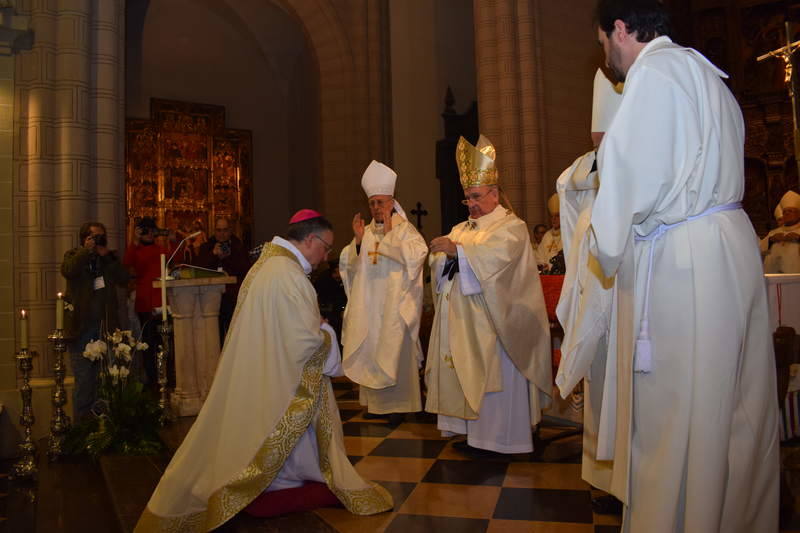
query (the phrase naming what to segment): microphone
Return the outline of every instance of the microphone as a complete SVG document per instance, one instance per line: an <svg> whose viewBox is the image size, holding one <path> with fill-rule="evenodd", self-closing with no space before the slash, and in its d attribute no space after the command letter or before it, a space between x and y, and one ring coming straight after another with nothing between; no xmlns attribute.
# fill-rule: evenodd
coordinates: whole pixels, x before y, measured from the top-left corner
<svg viewBox="0 0 800 533"><path fill-rule="evenodd" d="M199 235L203 232L202 231L198 231L189 235L182 240L178 245L174 251L165 264L167 269L172 260L180 249L181 247L186 241ZM172 278L168 274L167 279Z"/></svg>

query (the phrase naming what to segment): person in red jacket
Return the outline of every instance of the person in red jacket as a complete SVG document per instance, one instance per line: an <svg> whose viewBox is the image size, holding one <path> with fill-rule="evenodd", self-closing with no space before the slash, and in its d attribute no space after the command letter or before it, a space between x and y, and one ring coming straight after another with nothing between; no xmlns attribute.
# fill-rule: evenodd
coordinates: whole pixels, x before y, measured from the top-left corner
<svg viewBox="0 0 800 533"><path fill-rule="evenodd" d="M168 258L175 248L173 243L156 243L156 238L165 235L165 230L158 229L155 220L150 217L144 217L137 222L135 230L135 240L128 246L122 263L129 268L136 281L136 293L135 308L142 328L142 340L148 344L149 348L143 355L143 360L147 383L154 386L157 381L155 355L155 348L160 342L156 329L157 319L154 315L153 310L162 307L160 288L153 288L153 281L161 276L160 267L160 255L165 254Z"/></svg>

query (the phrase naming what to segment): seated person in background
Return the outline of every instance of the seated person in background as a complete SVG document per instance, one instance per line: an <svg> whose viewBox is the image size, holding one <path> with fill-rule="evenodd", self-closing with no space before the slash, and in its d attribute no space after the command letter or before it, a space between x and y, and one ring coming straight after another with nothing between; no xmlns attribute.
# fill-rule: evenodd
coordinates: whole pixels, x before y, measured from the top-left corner
<svg viewBox="0 0 800 533"><path fill-rule="evenodd" d="M560 226L560 209L558 195L554 193L548 201L547 206L551 216L551 229L546 232L541 241L536 251L536 259L540 272L546 274L556 273L551 271L553 267L551 260L557 256L563 250ZM563 274L563 266L558 273ZM563 265L563 258L560 263Z"/></svg>
<svg viewBox="0 0 800 533"><path fill-rule="evenodd" d="M764 262L764 273L800 273L800 195L790 189L782 198L779 206L782 212L782 225L771 231L766 238L768 250Z"/></svg>
<svg viewBox="0 0 800 533"><path fill-rule="evenodd" d="M532 246L535 253L536 253L541 242L548 229L545 224L537 224L533 230L533 237Z"/></svg>

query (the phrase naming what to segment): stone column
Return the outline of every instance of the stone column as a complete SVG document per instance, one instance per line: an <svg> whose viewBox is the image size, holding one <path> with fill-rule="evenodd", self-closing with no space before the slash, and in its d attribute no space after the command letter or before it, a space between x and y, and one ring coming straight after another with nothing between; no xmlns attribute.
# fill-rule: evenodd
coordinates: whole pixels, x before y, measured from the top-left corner
<svg viewBox="0 0 800 533"><path fill-rule="evenodd" d="M543 105L534 0L482 0L474 2L475 42L480 129L496 146L501 185L511 200L516 213L531 225L544 218L548 191L545 187L543 165L544 158L543 127Z"/></svg>
<svg viewBox="0 0 800 533"><path fill-rule="evenodd" d="M15 283L13 268L15 254L13 245L14 227L18 214L14 212L13 195L14 104L15 56L21 49L30 49L33 34L29 30L29 18L17 15L14 7L1 7L0 12L0 248L3 252L0 256L0 407L0 457L17 456L17 439L20 435L9 426L19 423L22 402L20 392L17 388L17 368L13 356L19 344L19 318L18 308L15 304ZM34 440L45 433L34 426Z"/></svg>
<svg viewBox="0 0 800 533"><path fill-rule="evenodd" d="M592 22L595 0L572 0L568 2L554 2L549 0L475 0L474 5L476 58L480 129L497 145L500 180L518 213L530 225L547 221L546 200L555 190L555 182L560 173L580 155L591 149L590 129L592 82L595 71L604 61Z"/></svg>
<svg viewBox="0 0 800 533"><path fill-rule="evenodd" d="M78 245L78 228L86 220L98 220L107 226L110 248L122 249L124 204L124 0L56 0L50 1L20 0L17 11L29 18L35 37L32 49L17 55L14 106L14 174L13 202L15 213L13 241L14 257L15 305L31 309L31 345L40 355L35 361L34 377L50 376L51 348L45 338L54 326L54 304L56 292L65 290L65 281L59 271L64 252Z"/></svg>

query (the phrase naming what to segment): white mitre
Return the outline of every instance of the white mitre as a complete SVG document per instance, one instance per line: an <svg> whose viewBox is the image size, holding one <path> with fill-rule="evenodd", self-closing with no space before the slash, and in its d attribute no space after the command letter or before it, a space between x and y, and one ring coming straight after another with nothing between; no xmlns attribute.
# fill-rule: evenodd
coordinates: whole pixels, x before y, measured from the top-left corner
<svg viewBox="0 0 800 533"><path fill-rule="evenodd" d="M361 184L364 191L368 198L377 195L385 195L394 196L397 175L391 168L384 164L377 161L373 160L364 172L362 176ZM393 202L395 211L406 220L408 218L398 201L394 198Z"/></svg>
<svg viewBox="0 0 800 533"><path fill-rule="evenodd" d="M601 69L597 69L594 80L591 132L607 132L622 101L622 90L623 84L612 85Z"/></svg>
<svg viewBox="0 0 800 533"><path fill-rule="evenodd" d="M800 194L790 190L784 194L780 201L779 207L784 211L788 208L793 208L800 209Z"/></svg>
<svg viewBox="0 0 800 533"><path fill-rule="evenodd" d="M774 217L776 221L781 219L783 216L783 210L780 205L777 205L774 211Z"/></svg>
<svg viewBox="0 0 800 533"><path fill-rule="evenodd" d="M397 175L391 168L380 162L373 160L363 173L361 183L363 190L369 198L376 195L385 195L394 196L395 186Z"/></svg>

